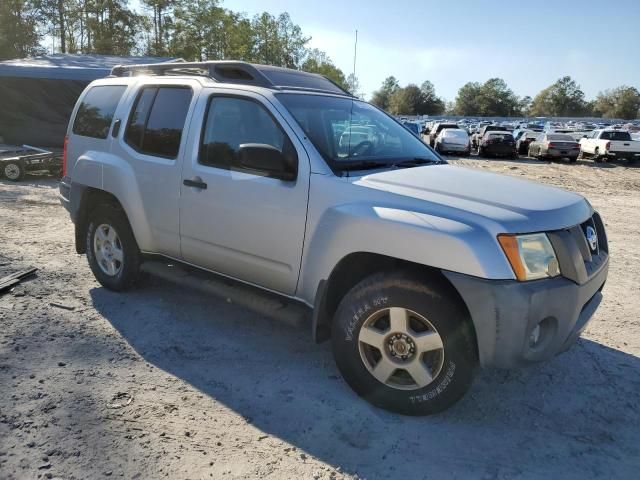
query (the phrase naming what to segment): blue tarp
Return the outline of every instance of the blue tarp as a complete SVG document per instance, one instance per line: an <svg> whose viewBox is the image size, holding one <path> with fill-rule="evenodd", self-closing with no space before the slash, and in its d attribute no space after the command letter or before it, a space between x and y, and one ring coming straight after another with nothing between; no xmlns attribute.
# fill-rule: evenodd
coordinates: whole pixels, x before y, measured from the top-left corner
<svg viewBox="0 0 640 480"><path fill-rule="evenodd" d="M74 55L60 54L32 58L6 61L0 62L0 138L6 143L19 145L26 144L42 147L61 148L72 110L80 94L91 81L109 75L112 67L121 64L143 64L177 60L172 58L107 56L101 55Z"/></svg>
<svg viewBox="0 0 640 480"><path fill-rule="evenodd" d="M41 79L90 81L107 76L115 65L141 64L174 61L179 60L175 58L147 57L134 57L103 55L86 55L57 54L31 58L10 60L0 62L0 77L37 78Z"/></svg>

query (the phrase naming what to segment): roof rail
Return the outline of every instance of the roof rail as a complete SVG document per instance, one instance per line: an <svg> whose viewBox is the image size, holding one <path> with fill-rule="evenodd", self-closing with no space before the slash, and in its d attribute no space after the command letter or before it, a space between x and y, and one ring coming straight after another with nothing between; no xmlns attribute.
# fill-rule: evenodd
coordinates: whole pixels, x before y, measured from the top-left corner
<svg viewBox="0 0 640 480"><path fill-rule="evenodd" d="M182 60L178 61L149 64L125 65L114 66L110 75L116 77L133 76L137 74L158 75L192 75L205 76L221 83L230 83L256 86L280 90L288 89L321 92L351 96L351 94L343 89L325 76L296 70L264 65L252 64L241 61L218 61L186 62Z"/></svg>

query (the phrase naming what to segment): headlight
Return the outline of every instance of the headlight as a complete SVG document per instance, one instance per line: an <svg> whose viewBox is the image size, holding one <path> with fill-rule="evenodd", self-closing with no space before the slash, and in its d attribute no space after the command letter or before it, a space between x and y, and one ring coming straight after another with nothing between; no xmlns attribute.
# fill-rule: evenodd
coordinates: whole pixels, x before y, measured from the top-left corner
<svg viewBox="0 0 640 480"><path fill-rule="evenodd" d="M518 280L523 281L532 280L550 277L554 277L560 274L559 264L552 246L546 234L540 233L538 234L514 235L498 235L498 240Z"/></svg>

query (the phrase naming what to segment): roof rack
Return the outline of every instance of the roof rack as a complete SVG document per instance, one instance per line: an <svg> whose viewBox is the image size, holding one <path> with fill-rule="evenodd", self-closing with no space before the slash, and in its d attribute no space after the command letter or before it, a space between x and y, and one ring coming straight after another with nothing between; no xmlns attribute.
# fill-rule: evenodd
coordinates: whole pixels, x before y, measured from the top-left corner
<svg viewBox="0 0 640 480"><path fill-rule="evenodd" d="M111 72L111 76L119 77L141 75L157 75L161 76L176 75L188 75L205 76L217 82L257 86L277 90L298 90L345 95L351 97L352 95L334 82L323 75L279 67L249 63L240 61L216 61L188 62L180 61L157 63L153 64L119 65L114 67Z"/></svg>

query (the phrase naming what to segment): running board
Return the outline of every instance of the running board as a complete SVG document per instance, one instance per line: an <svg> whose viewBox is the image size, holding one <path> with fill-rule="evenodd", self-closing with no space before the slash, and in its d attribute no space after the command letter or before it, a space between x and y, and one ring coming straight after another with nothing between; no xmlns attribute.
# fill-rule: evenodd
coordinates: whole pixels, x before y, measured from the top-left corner
<svg viewBox="0 0 640 480"><path fill-rule="evenodd" d="M145 272L191 290L196 290L208 294L212 294L220 298L296 328L309 324L311 314L311 310L305 305L278 295L238 281L171 260L151 259L145 261L141 266L141 271Z"/></svg>

